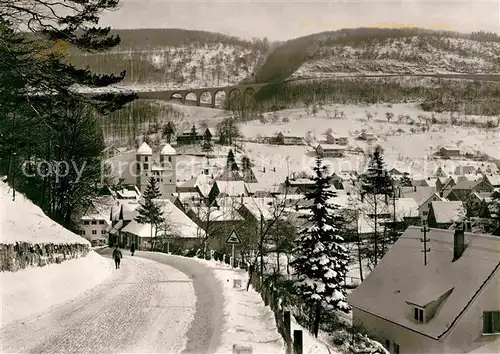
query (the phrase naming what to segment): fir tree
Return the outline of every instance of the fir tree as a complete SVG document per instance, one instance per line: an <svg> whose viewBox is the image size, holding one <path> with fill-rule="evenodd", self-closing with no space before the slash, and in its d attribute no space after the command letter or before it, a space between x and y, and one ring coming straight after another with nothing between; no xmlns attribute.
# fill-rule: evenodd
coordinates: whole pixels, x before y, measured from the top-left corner
<svg viewBox="0 0 500 354"><path fill-rule="evenodd" d="M403 187L411 187L412 185L412 181L409 176L409 174L405 172L402 177L400 181L400 186Z"/></svg>
<svg viewBox="0 0 500 354"><path fill-rule="evenodd" d="M316 160L315 175L312 179L315 183L314 188L306 194L306 199L312 203L309 215L306 217L309 225L299 233L299 238L294 252L295 258L291 265L298 276L298 280L295 285L298 295L302 297L315 313L312 329L317 337L322 309L332 311L338 310L348 312L344 282L349 258L347 250L340 244L343 240L338 231L342 226L342 219L338 212L338 207L332 203L332 199L337 195L331 188L331 183L327 167L323 165L322 159L319 155Z"/></svg>
<svg viewBox="0 0 500 354"><path fill-rule="evenodd" d="M197 131L195 125L193 125L191 129L190 136L191 134L192 144L194 145L196 141L197 133Z"/></svg>
<svg viewBox="0 0 500 354"><path fill-rule="evenodd" d="M162 136L166 138L167 139L167 143L169 144L171 143L171 139L174 133L174 128L171 122L167 122L163 129Z"/></svg>
<svg viewBox="0 0 500 354"><path fill-rule="evenodd" d="M247 156L243 156L241 163L242 163L242 169L243 171L247 171L251 169L252 165L253 166L249 157Z"/></svg>
<svg viewBox="0 0 500 354"><path fill-rule="evenodd" d="M233 167L236 163L234 154L231 148L229 152L229 154L228 152L226 167L231 169L232 171L233 169Z"/></svg>
<svg viewBox="0 0 500 354"><path fill-rule="evenodd" d="M367 255L375 267L377 265L378 259L382 257L384 252L384 247L383 240L379 240L378 229L378 214L384 201L379 200L380 196L385 196L385 199L392 195L393 191L392 181L386 167L383 157L383 151L380 146L376 146L371 156L370 154L368 167L366 171L361 177L361 195L366 204L370 204L371 210L367 213L374 215L373 222L374 233L373 240L373 251L369 250L367 251ZM381 249L378 248L382 245Z"/></svg>
<svg viewBox="0 0 500 354"><path fill-rule="evenodd" d="M151 240L152 238L151 250L153 250L157 234L158 227L164 222L164 217L163 212L161 208L155 201L155 199L159 199L161 197L161 193L158 186L155 178L151 177L149 180L145 190L143 194L144 202L140 202L140 206L138 209L138 215L134 220L141 224L151 224ZM153 229L155 230L153 236Z"/></svg>

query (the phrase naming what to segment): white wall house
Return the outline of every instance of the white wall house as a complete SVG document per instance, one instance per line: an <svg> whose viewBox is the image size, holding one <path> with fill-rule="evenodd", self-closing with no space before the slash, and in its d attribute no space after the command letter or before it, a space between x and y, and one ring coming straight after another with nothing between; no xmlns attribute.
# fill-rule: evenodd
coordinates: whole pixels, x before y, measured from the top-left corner
<svg viewBox="0 0 500 354"><path fill-rule="evenodd" d="M400 237L372 272L347 298L353 310L353 321L355 325L361 325L374 338L386 346L391 353L498 353L500 342L500 297L498 293L500 281L500 238L489 235L466 233L460 230L430 229L426 235L428 252L423 252L422 233L420 227L410 227Z"/></svg>
<svg viewBox="0 0 500 354"><path fill-rule="evenodd" d="M79 221L80 235L82 236L91 242L93 246L102 245L106 245L108 241L108 228L111 224L110 211L115 202L113 197L109 196L102 196L104 197L99 197L92 201L89 207L84 214L80 217Z"/></svg>

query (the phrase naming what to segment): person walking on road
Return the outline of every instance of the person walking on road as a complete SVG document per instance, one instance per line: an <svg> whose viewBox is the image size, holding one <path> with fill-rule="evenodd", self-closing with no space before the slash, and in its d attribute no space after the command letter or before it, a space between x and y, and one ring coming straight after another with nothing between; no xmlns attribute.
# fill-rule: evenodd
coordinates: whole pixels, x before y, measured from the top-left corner
<svg viewBox="0 0 500 354"><path fill-rule="evenodd" d="M118 245L116 245L116 247L114 250L112 255L114 259L115 263L116 269L119 269L120 267L120 262L122 257L122 253L118 247Z"/></svg>
<svg viewBox="0 0 500 354"><path fill-rule="evenodd" d="M135 243L132 243L131 245L130 252L131 250L131 254L133 257L135 250Z"/></svg>

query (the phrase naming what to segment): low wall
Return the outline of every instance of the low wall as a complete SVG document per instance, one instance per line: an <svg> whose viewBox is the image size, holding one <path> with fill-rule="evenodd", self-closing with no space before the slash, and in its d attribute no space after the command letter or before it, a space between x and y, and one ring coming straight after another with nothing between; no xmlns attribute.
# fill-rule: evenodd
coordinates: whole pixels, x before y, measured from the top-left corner
<svg viewBox="0 0 500 354"><path fill-rule="evenodd" d="M72 244L32 244L24 242L19 242L14 244L0 244L0 271L16 271L30 267L42 267L48 264L56 263L59 264L66 260L84 257L91 251L90 245L74 243Z"/></svg>

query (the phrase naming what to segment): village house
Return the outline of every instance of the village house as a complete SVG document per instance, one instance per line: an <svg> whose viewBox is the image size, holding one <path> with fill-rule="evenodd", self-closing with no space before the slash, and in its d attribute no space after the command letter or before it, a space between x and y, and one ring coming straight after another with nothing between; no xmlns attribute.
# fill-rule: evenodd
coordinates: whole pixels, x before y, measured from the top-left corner
<svg viewBox="0 0 500 354"><path fill-rule="evenodd" d="M111 224L107 229L109 233L109 242L112 246L118 244L121 248L125 247L130 246L131 242L121 231L126 226L138 215L136 210L139 206L139 202L135 200L125 200L121 201L117 201L115 205L113 205L110 212Z"/></svg>
<svg viewBox="0 0 500 354"><path fill-rule="evenodd" d="M462 201L432 201L431 204L427 220L429 227L439 228L443 229L447 229L456 224L464 222L466 217L466 210L464 205Z"/></svg>
<svg viewBox="0 0 500 354"><path fill-rule="evenodd" d="M459 181L456 185L452 187L450 191L445 195L448 200L453 201L465 201L470 194L474 192L492 192L494 188L493 186L483 180L475 181L471 181L467 180L465 181Z"/></svg>
<svg viewBox="0 0 500 354"><path fill-rule="evenodd" d="M92 246L106 245L108 242L108 229L111 224L110 214L112 207L116 202L112 196L102 196L96 198L91 201L87 209L79 219L78 226L79 230L79 234L91 242Z"/></svg>
<svg viewBox="0 0 500 354"><path fill-rule="evenodd" d="M285 135L281 132L279 132L276 137L276 140L278 144L287 145L304 145L304 138L299 136Z"/></svg>
<svg viewBox="0 0 500 354"><path fill-rule="evenodd" d="M187 181L177 183L176 188L177 193L198 193L200 197L204 198L208 198L210 191L212 187L215 182L216 181L210 177L207 173L202 173L197 176Z"/></svg>
<svg viewBox="0 0 500 354"><path fill-rule="evenodd" d="M209 194L211 196L219 198L222 197L239 197L247 195L247 190L245 186L245 182L241 180L237 181L226 181L216 180L212 186L212 188Z"/></svg>
<svg viewBox="0 0 500 354"><path fill-rule="evenodd" d="M126 147L117 147L114 145L110 145L105 147L102 151L102 158L106 160L123 154L129 149Z"/></svg>
<svg viewBox="0 0 500 354"><path fill-rule="evenodd" d="M431 353L498 353L500 342L500 298L498 294L498 285L500 281L500 263L498 257L500 250L500 238L488 235L465 233L461 230L450 231L430 228L424 236L420 227L409 227L388 251L382 260L369 275L348 297L348 302L352 308L353 324L361 326L375 339L382 343L391 353L398 354ZM421 241L423 236L429 241L425 244ZM425 246L428 252L422 252Z"/></svg>
<svg viewBox="0 0 500 354"><path fill-rule="evenodd" d="M438 155L442 157L447 159L460 157L461 155L461 153L459 149L451 148L441 147L438 152Z"/></svg>
<svg viewBox="0 0 500 354"><path fill-rule="evenodd" d="M348 145L348 138L344 136L334 136L333 134L329 133L328 133L325 135L326 139L326 143L332 145L339 145L344 146Z"/></svg>
<svg viewBox="0 0 500 354"><path fill-rule="evenodd" d="M364 131L358 136L359 141L360 140L372 141L377 140L373 133L366 133L368 132Z"/></svg>
<svg viewBox="0 0 500 354"><path fill-rule="evenodd" d="M349 184L353 186L355 185L358 180L359 177L356 171L343 171L339 173L333 173L331 177L331 184L337 189L344 189L345 184Z"/></svg>
<svg viewBox="0 0 500 354"><path fill-rule="evenodd" d="M442 178L446 178L448 176L448 172L447 174L442 166L439 166L434 175L435 177Z"/></svg>
<svg viewBox="0 0 500 354"><path fill-rule="evenodd" d="M412 198L417 203L418 207L418 211L420 219L426 220L428 215L431 204L431 202L436 201L442 201L446 200L441 193L436 193L436 189L433 187L418 187L399 187L396 192L396 195L401 198Z"/></svg>
<svg viewBox="0 0 500 354"><path fill-rule="evenodd" d="M113 191L113 193L118 200L137 200L139 199L141 194L140 193L139 189L134 185L135 186L127 185L129 186L124 186L120 189Z"/></svg>
<svg viewBox="0 0 500 354"><path fill-rule="evenodd" d="M153 239L151 236L151 232L163 241L164 245L162 251L167 251L165 243L168 238L171 247L184 248L194 247L203 238L205 234L203 230L199 228L197 224L178 208L168 199L154 200L154 202L159 204L166 220L165 227L159 227L156 231L156 227L149 224L141 224L132 219L121 231L123 237L126 241L127 247L133 242L138 250L147 250L151 249Z"/></svg>
<svg viewBox="0 0 500 354"><path fill-rule="evenodd" d="M491 174L492 175L484 175L483 180L487 183L496 188L500 187L500 175L496 174L495 175Z"/></svg>
<svg viewBox="0 0 500 354"><path fill-rule="evenodd" d="M317 154L318 154L325 157L333 157L337 158L342 157L345 155L345 149L343 146L337 145L318 144L318 145L315 150Z"/></svg>
<svg viewBox="0 0 500 354"><path fill-rule="evenodd" d="M245 220L238 211L238 201L233 198L226 198L216 198L211 206L204 204L199 204L189 208L187 212L187 216L196 223L199 229L207 233L210 237L209 244L212 249L219 250L223 250L225 247L225 241L231 230L235 228Z"/></svg>
<svg viewBox="0 0 500 354"><path fill-rule="evenodd" d="M476 169L474 166L468 165L458 165L455 169L454 174L457 175L471 175L476 173Z"/></svg>

